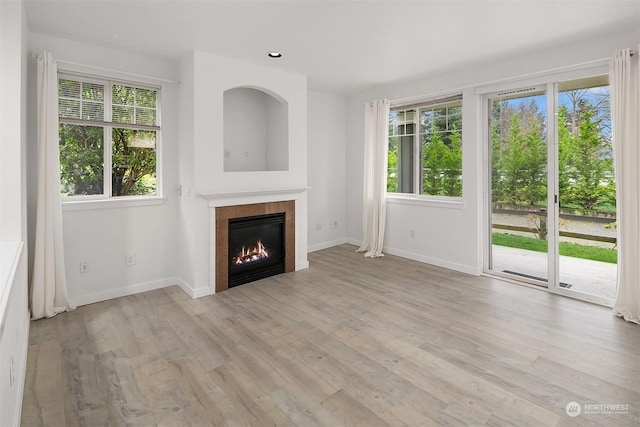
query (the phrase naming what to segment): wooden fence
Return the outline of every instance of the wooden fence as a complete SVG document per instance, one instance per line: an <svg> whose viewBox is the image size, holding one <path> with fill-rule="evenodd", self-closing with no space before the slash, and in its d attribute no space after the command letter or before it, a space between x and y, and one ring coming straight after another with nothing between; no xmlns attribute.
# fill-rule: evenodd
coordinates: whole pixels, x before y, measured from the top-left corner
<svg viewBox="0 0 640 427"><path fill-rule="evenodd" d="M614 237L599 236L563 231L559 231L560 236L565 237L587 240L610 243L616 245L618 240ZM501 229L514 231L525 232L535 234L539 231L536 228L512 225L496 224L492 224L492 227L496 229Z"/></svg>

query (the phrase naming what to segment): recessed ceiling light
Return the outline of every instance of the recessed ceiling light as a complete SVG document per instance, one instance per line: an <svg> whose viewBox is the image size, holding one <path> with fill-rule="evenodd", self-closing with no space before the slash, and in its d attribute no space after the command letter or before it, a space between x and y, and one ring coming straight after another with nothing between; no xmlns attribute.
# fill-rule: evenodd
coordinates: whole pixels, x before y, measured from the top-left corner
<svg viewBox="0 0 640 427"><path fill-rule="evenodd" d="M283 55L279 52L275 51L272 51L267 53L267 55L271 58L281 58L282 56Z"/></svg>

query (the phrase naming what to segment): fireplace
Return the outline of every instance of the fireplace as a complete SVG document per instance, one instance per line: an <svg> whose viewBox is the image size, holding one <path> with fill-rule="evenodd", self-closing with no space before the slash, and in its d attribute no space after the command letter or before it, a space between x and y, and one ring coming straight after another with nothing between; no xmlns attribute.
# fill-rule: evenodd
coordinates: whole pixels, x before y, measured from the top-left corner
<svg viewBox="0 0 640 427"><path fill-rule="evenodd" d="M238 205L215 207L215 245L214 249L215 271L215 291L220 292L232 287L277 274L295 271L296 261L296 217L294 200Z"/></svg>
<svg viewBox="0 0 640 427"><path fill-rule="evenodd" d="M285 272L285 249L284 240L285 214L282 212L273 214L230 219L228 227L228 287L236 286Z"/></svg>

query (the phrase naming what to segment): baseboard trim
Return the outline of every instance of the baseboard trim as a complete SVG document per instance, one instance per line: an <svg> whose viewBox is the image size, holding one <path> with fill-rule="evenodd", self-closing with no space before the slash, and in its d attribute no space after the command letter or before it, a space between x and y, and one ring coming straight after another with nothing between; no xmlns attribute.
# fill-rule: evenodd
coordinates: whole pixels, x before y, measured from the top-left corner
<svg viewBox="0 0 640 427"><path fill-rule="evenodd" d="M307 252L309 253L324 249L325 249L343 244L347 242L346 238L340 238L342 239L338 239L331 241L325 242L309 246L308 247Z"/></svg>
<svg viewBox="0 0 640 427"><path fill-rule="evenodd" d="M211 293L209 287L204 287L194 288L189 285L183 280L181 278L175 277L173 279L178 286L188 295L192 298L195 299L212 294Z"/></svg>
<svg viewBox="0 0 640 427"><path fill-rule="evenodd" d="M420 262L441 267L460 272L470 274L478 277L481 273L478 268L466 265L443 260L438 258L434 258L394 248L384 247L383 252L392 255L398 256Z"/></svg>
<svg viewBox="0 0 640 427"><path fill-rule="evenodd" d="M77 306L81 306L95 303L121 297L158 289L174 285L178 285L182 288L179 283L177 283L178 278L168 278L123 287L119 288L102 291L76 297L73 302Z"/></svg>
<svg viewBox="0 0 640 427"><path fill-rule="evenodd" d="M296 266L295 271L303 270L309 268L309 264L308 260L307 260L300 262L296 262Z"/></svg>
<svg viewBox="0 0 640 427"><path fill-rule="evenodd" d="M383 247L383 253L389 253L387 254L398 256L416 261L441 267L456 271L478 276L482 274L482 268L452 262L436 258L426 256L403 250L387 247ZM347 237L346 243L354 245L358 247L361 245L361 241Z"/></svg>
<svg viewBox="0 0 640 427"><path fill-rule="evenodd" d="M355 239L351 238L346 238L346 239L345 243L353 245L357 247L361 247L359 246L363 243L361 242L363 241Z"/></svg>

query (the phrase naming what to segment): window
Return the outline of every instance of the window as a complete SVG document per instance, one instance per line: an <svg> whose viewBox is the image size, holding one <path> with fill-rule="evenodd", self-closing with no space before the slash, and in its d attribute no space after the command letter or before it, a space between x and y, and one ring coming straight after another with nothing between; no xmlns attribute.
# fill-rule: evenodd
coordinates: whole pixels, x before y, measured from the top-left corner
<svg viewBox="0 0 640 427"><path fill-rule="evenodd" d="M462 95L442 100L392 108L389 119L389 137L387 183L387 193L405 193L438 196L461 197L462 193Z"/></svg>
<svg viewBox="0 0 640 427"><path fill-rule="evenodd" d="M136 86L124 83L81 78L76 76L60 75L58 84L59 102L59 134L61 195L69 201L79 198L103 199L111 197L132 196L149 196L158 194L157 169L157 155L160 136L159 111L159 88Z"/></svg>

